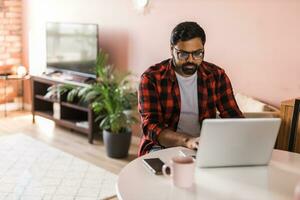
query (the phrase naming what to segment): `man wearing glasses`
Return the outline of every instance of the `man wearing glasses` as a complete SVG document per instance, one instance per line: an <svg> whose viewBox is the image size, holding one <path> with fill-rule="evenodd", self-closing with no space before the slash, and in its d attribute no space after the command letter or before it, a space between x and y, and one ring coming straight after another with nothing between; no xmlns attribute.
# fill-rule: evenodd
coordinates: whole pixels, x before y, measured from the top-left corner
<svg viewBox="0 0 300 200"><path fill-rule="evenodd" d="M206 118L216 118L217 109L221 118L238 118L243 116L236 103L233 93L230 81L223 69L211 63L204 61L206 36L204 31L196 22L184 22L177 25L173 30L171 34L170 47L172 58L150 67L142 74L139 89L139 111L141 115L143 134L139 149L139 156L143 155L149 152L175 146L183 146L192 149L197 149L201 125L202 121Z"/></svg>

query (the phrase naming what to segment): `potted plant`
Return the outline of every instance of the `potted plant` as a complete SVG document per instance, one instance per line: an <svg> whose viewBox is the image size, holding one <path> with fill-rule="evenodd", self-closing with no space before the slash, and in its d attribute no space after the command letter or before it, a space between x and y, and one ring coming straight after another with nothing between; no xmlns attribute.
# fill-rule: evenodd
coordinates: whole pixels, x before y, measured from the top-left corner
<svg viewBox="0 0 300 200"><path fill-rule="evenodd" d="M127 156L131 140L131 125L137 122L136 118L131 112L137 108L137 90L133 88L128 78L128 74L118 76L111 65L107 65L106 63L108 55L101 51L100 52L97 60L96 71L97 78L95 83L79 89L77 93L84 101L91 102L91 106L96 116L96 121L99 125L100 129L103 130L103 141L109 157L116 158L122 158Z"/></svg>

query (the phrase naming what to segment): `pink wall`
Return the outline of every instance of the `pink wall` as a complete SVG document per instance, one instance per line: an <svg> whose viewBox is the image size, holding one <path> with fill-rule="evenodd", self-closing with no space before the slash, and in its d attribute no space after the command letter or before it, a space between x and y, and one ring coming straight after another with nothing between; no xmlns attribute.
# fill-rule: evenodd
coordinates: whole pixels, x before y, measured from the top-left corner
<svg viewBox="0 0 300 200"><path fill-rule="evenodd" d="M45 38L44 27L46 21L94 23L99 24L100 36L100 46L110 54L112 63L121 68L128 68L138 76L149 66L169 57L169 39L172 28L181 21L190 20L196 21L203 26L207 33L206 60L214 63L224 68L231 79L235 90L275 105L279 106L282 100L300 96L300 55L300 28L299 24L300 16L300 1L296 0L202 0L150 0L150 7L149 12L143 15L136 12L131 0L66 0L62 1L44 0L22 0L26 8L24 29L26 44L24 55L25 64L30 66L31 73L36 74L41 73L45 67Z"/></svg>

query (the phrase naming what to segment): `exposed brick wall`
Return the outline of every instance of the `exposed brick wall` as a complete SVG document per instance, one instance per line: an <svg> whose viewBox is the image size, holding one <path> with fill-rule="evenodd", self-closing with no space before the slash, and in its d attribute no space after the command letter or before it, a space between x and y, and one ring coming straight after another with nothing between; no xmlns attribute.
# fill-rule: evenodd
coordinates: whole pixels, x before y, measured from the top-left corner
<svg viewBox="0 0 300 200"><path fill-rule="evenodd" d="M0 9L0 66L7 65L17 65L21 64L21 36L22 32L21 15L22 15L21 0L3 0L2 5Z"/></svg>
<svg viewBox="0 0 300 200"><path fill-rule="evenodd" d="M22 48L21 37L22 39L22 4L21 0L0 0L0 74L13 72L13 68L21 64ZM11 101L16 95L16 91L15 84L8 82L7 91L6 97L7 101ZM0 89L0 103L3 102L4 98L3 90ZM3 80L0 80L0 88L4 88L3 87Z"/></svg>

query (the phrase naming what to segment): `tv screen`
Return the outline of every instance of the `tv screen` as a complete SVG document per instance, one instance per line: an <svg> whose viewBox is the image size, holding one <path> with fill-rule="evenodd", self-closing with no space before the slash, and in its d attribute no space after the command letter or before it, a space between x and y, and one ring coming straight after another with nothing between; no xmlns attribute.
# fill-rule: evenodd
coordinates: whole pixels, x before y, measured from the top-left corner
<svg viewBox="0 0 300 200"><path fill-rule="evenodd" d="M60 23L51 23L46 23L46 34L47 56L47 67L55 70L64 71L71 71L80 74L90 76L95 76L95 67L98 51L98 26L95 24L82 24Z"/></svg>

